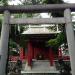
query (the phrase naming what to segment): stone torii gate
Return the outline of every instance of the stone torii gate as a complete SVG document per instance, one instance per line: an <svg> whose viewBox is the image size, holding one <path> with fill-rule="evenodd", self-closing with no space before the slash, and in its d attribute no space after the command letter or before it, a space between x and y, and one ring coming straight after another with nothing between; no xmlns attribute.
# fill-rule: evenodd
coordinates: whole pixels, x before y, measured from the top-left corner
<svg viewBox="0 0 75 75"><path fill-rule="evenodd" d="M75 4L51 4L49 5L36 5L20 6L8 6L4 7L6 6L1 6L0 9L0 13L4 13L4 19L2 25L1 37L1 41L0 44L1 42L0 51L0 75L6 75L5 72L6 64L8 49L9 32L9 31L11 23L12 24L62 24L60 23L65 24L66 33L67 37L68 44L70 56L71 65L72 71L72 75L75 75L75 40L73 28L71 16L71 11L75 11ZM27 13L32 13L32 12L34 13L39 12L37 13L44 12L49 12L51 11L64 11L64 17L52 18L48 19L48 18L43 19L39 18L40 19L33 19L31 18L25 19L24 18L22 19L23 18L19 19L21 18L17 19L13 18L13 20L10 16L10 13L24 13L22 12Z"/></svg>

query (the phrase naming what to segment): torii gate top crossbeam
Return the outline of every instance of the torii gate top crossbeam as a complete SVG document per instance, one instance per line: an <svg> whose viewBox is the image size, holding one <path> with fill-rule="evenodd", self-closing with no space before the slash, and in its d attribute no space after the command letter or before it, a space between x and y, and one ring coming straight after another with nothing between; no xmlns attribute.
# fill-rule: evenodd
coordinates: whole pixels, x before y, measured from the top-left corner
<svg viewBox="0 0 75 75"><path fill-rule="evenodd" d="M60 11L58 10L62 11L68 8L72 9L71 10L71 11L75 11L75 4L51 4L47 5L29 5L23 6L21 5L17 6L19 5L14 6L16 5L10 6L0 6L0 13L2 13L6 10L10 11L12 13L23 13L21 12L28 13L32 13L30 12L36 13L45 12L56 11Z"/></svg>

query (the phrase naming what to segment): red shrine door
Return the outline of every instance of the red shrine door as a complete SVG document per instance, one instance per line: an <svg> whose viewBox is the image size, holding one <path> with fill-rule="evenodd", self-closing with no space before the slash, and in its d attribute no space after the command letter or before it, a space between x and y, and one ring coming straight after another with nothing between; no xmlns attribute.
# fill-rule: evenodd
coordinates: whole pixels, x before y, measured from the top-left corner
<svg viewBox="0 0 75 75"><path fill-rule="evenodd" d="M50 65L53 65L53 62L54 58L52 49L45 47L43 42L30 42L29 40L28 45L28 59L27 57L29 64L30 65L31 65L32 59L43 60L50 60Z"/></svg>

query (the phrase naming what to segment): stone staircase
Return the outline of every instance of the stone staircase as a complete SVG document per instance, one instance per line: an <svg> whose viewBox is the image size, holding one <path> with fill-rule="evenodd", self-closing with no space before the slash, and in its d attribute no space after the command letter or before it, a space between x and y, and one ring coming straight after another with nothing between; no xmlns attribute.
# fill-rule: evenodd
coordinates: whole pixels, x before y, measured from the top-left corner
<svg viewBox="0 0 75 75"><path fill-rule="evenodd" d="M32 70L37 71L41 71L39 70L44 71L56 71L56 68L52 66L50 66L50 62L47 60L37 60L33 62L32 66Z"/></svg>
<svg viewBox="0 0 75 75"><path fill-rule="evenodd" d="M50 66L50 64L49 60L33 60L32 64L32 68L30 68L27 66L27 62L24 69L23 70L22 72L21 70L22 75L30 75L28 74L33 75L58 75L59 71L56 70L55 66Z"/></svg>
<svg viewBox="0 0 75 75"><path fill-rule="evenodd" d="M20 74L23 75L60 75L57 73L22 73L24 74Z"/></svg>

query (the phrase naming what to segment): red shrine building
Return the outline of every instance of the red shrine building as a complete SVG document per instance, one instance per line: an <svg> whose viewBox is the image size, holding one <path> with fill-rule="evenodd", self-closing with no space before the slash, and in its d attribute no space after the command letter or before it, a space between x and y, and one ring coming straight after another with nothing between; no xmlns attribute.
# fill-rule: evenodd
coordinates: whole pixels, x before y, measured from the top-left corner
<svg viewBox="0 0 75 75"><path fill-rule="evenodd" d="M25 60L27 64L26 65L26 70L29 70L27 69L32 70L33 68L37 70L38 69L36 69L39 65L41 69L41 66L45 66L42 68L46 68L45 70L47 70L47 69L46 67L49 67L50 65L50 68L48 68L49 69L52 67L55 67L55 60L57 60L62 57L63 53L62 53L61 49L58 49L58 53L57 54L55 53L54 52L52 47L48 46L47 47L47 42L48 40L56 38L56 34L60 33L60 31L50 31L46 28L41 27L37 28L36 26L36 28L33 27L29 28L21 34L25 35L27 38L28 39L24 41L26 41L26 46L25 51L22 47L20 50L20 58L22 61ZM67 55L64 59L67 60L65 59L69 59L69 58ZM46 65L47 63L47 66Z"/></svg>
<svg viewBox="0 0 75 75"><path fill-rule="evenodd" d="M54 60L56 57L54 53L52 48L49 46L48 48L47 43L47 41L56 37L55 34L57 34L61 31L50 31L46 28L28 28L27 30L23 32L23 36L24 35L28 36L27 47L26 51L27 50L25 53L25 59L27 60L28 64L28 66L32 66L33 59L34 60L48 60L50 62L50 66L53 66L54 64Z"/></svg>

